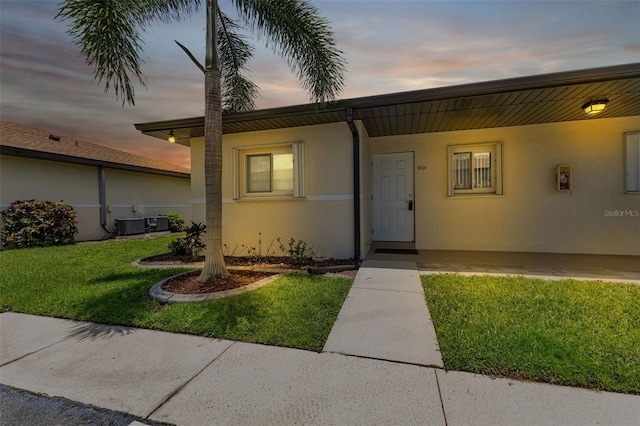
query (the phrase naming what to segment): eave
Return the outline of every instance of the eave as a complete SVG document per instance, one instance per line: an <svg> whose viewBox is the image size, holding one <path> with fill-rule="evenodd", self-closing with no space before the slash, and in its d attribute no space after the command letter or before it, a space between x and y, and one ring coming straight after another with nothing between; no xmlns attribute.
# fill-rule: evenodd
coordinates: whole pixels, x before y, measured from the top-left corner
<svg viewBox="0 0 640 426"><path fill-rule="evenodd" d="M341 100L323 107L315 104L309 104L223 114L223 133L228 134L342 122L346 120L345 111L349 106L353 111L353 119L362 121L370 137L375 137L453 131L608 118L640 115L640 63L621 65L524 77ZM166 140L172 130L177 142L188 146L190 138L204 136L204 117L189 118L136 124L135 128L145 134ZM588 116L579 108L589 100L609 99L606 110L596 116Z"/></svg>
<svg viewBox="0 0 640 426"><path fill-rule="evenodd" d="M121 170L166 176L190 179L190 174L171 171L119 163L98 160L71 156L8 146L0 145L0 154L43 160L62 162L87 166L102 167Z"/></svg>

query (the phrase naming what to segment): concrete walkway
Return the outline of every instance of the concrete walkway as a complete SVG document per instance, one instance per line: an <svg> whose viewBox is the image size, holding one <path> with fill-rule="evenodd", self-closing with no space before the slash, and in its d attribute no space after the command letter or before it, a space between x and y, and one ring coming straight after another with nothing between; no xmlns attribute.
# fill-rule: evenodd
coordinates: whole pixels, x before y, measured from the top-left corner
<svg viewBox="0 0 640 426"><path fill-rule="evenodd" d="M122 327L72 321L7 312L0 314L0 382L9 386L131 414L147 420L185 425L353 425L357 424L428 425L638 425L640 418L640 396L627 395L485 377L469 373L445 371L438 368L331 353L321 353Z"/></svg>
<svg viewBox="0 0 640 426"><path fill-rule="evenodd" d="M368 261L363 262L324 347L323 351L375 359L438 367L442 368L443 364L434 327L431 321L417 267L414 262L389 261Z"/></svg>
<svg viewBox="0 0 640 426"><path fill-rule="evenodd" d="M166 422L181 425L349 425L353 424L434 425L640 425L640 396L619 394L503 379L496 379L464 372L445 372L418 273L438 269L430 256L431 267L425 267L425 261L403 261L407 255L394 260L387 257L364 261L321 353L123 327L65 320L7 312L0 314L0 383L9 386L133 415L148 422ZM633 262L623 279L634 278Z"/></svg>
<svg viewBox="0 0 640 426"><path fill-rule="evenodd" d="M640 256L604 255L571 254L524 252L497 252L475 251L441 250L419 250L417 254L400 254L378 253L373 249L367 255L367 260L415 262L421 273L447 273L451 272L467 275L520 275L538 278L551 279L573 278L583 280L597 280L623 282L636 284L640 284Z"/></svg>

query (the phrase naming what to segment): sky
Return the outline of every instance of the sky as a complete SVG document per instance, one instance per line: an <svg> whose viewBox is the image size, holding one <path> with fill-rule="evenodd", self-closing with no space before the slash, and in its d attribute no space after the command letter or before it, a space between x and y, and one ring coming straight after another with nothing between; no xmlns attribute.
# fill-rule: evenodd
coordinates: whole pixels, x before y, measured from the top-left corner
<svg viewBox="0 0 640 426"><path fill-rule="evenodd" d="M640 1L399 1L316 0L312 2L331 23L337 44L348 62L345 85L341 99L604 66L640 62ZM66 31L69 23L54 20L59 2L55 0L0 0L0 118L44 130L179 165L189 167L189 149L140 134L132 124L137 123L201 116L204 112L204 76L172 40L181 42L203 61L205 38L204 10L182 22L153 25L144 33L143 70L147 86L136 85L135 106L123 106L112 91L105 93ZM249 32L257 52L249 65L251 79L259 86L261 95L256 102L258 109L307 103L308 97L293 74L276 54L266 47L263 40ZM227 0L220 0L220 7L233 16L233 5Z"/></svg>

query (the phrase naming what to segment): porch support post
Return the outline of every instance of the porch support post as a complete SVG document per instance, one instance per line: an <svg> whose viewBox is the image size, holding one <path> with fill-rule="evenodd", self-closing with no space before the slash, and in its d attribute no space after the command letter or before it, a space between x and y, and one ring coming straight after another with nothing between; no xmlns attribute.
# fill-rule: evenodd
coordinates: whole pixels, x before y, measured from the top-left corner
<svg viewBox="0 0 640 426"><path fill-rule="evenodd" d="M354 223L354 260L359 261L361 256L361 223L360 188L360 140L358 131L353 119L353 112L352 107L346 107L345 114L346 118L346 122L352 134L353 146L353 185Z"/></svg>

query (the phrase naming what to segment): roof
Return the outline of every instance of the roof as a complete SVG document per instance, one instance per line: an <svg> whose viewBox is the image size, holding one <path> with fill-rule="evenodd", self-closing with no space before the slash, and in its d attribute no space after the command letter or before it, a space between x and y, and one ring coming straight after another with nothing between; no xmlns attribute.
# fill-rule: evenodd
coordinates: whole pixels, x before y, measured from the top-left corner
<svg viewBox="0 0 640 426"><path fill-rule="evenodd" d="M640 115L640 63L628 64L499 80L381 95L340 100L323 107L311 104L223 114L223 133L226 134L340 122L345 121L350 107L354 120L362 120L370 137L465 130ZM172 130L178 142L188 146L190 138L204 136L204 117L189 118L136 124L136 128L145 134L166 140ZM605 99L609 100L606 110L595 116L588 116L580 109L587 101Z"/></svg>
<svg viewBox="0 0 640 426"><path fill-rule="evenodd" d="M189 178L190 170L186 168L99 145L83 141L70 137L52 135L48 132L7 121L0 121L0 153L4 154L87 165L97 166L141 172Z"/></svg>

